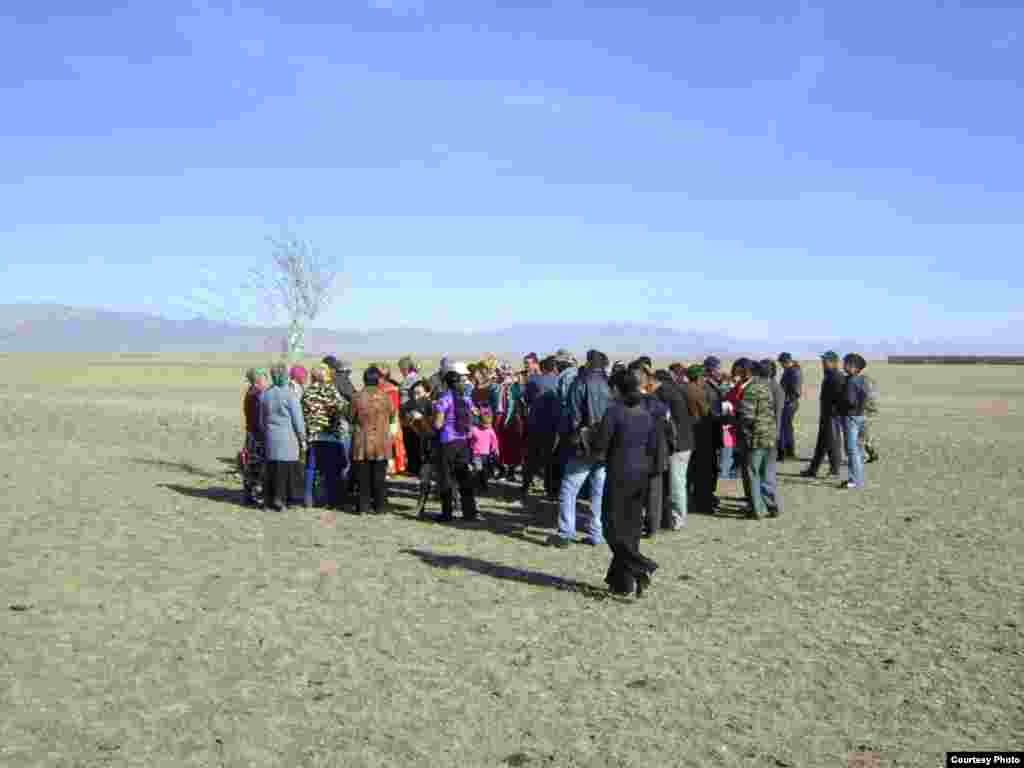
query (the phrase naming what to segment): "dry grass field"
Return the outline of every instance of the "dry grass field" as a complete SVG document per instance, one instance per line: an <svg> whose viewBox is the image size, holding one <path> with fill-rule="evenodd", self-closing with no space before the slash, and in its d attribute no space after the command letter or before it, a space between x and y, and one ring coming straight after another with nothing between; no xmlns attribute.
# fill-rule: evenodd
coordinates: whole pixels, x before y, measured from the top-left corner
<svg viewBox="0 0 1024 768"><path fill-rule="evenodd" d="M642 544L662 566L644 600L609 598L602 587L609 551L581 546L563 551L542 546L554 520L554 506L539 501L524 511L500 482L484 504L485 522L444 527L414 520L412 484L392 484L396 515L356 517L293 509L283 514L245 508L231 463L241 443L241 370L256 359L0 355L0 766L6 768L94 766L186 767L229 766L529 766L642 768L668 766L846 767L850 751L878 752L881 766L940 767L946 749L1019 748L1024 741L1024 550L1020 503L1024 496L1024 377L1017 367L870 365L882 388L881 463L869 465L864 492L838 491L831 482L796 477L803 464L782 464L785 516L756 523L733 515L691 516L687 529ZM806 457L816 431L818 370L805 365L811 396L800 414L800 452Z"/></svg>

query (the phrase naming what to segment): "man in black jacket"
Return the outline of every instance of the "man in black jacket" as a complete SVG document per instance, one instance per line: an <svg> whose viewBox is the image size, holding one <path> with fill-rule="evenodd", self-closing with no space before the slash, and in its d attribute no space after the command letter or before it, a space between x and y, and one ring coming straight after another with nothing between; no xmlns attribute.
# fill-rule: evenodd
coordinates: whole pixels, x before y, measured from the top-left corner
<svg viewBox="0 0 1024 768"><path fill-rule="evenodd" d="M842 459L842 418L845 413L845 376L839 368L839 357L834 351L829 350L822 355L823 377L820 394L820 408L818 437L814 455L808 468L800 474L804 477L816 477L821 464L827 455L829 459L830 475L834 478L839 478Z"/></svg>
<svg viewBox="0 0 1024 768"><path fill-rule="evenodd" d="M698 472L694 474L695 501L701 513L714 514L719 509L719 501L716 495L720 466L720 450L722 446L722 427L726 416L723 412L723 374L720 358L709 356L704 361L704 390L706 403L709 411L705 418L706 428L710 434L712 442L709 460L702 461Z"/></svg>
<svg viewBox="0 0 1024 768"><path fill-rule="evenodd" d="M663 517L663 525L673 530L679 530L686 525L688 499L687 476L689 462L694 445L693 427L694 421L691 415L686 392L676 384L670 371L660 370L655 373L654 394L668 406L672 427L669 444L669 469L665 476L666 480L665 497L669 499L669 514Z"/></svg>
<svg viewBox="0 0 1024 768"><path fill-rule="evenodd" d="M784 368L779 383L784 393L785 398L778 439L778 461L783 461L787 459L796 458L794 420L799 409L802 392L802 372L798 363L794 361L790 353L782 353L779 357L779 364Z"/></svg>

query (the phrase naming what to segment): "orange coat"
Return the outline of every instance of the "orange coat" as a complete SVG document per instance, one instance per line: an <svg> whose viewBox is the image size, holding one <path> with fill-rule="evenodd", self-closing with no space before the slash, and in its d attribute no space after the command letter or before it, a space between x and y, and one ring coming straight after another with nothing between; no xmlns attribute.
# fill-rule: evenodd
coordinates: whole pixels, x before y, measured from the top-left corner
<svg viewBox="0 0 1024 768"><path fill-rule="evenodd" d="M388 474L402 474L407 469L407 460L404 443L404 436L400 421L397 417L391 427L392 447L392 454L389 458ZM382 381L378 388L389 397L396 414L400 411L400 389L389 381Z"/></svg>
<svg viewBox="0 0 1024 768"><path fill-rule="evenodd" d="M386 460L391 459L392 439L390 431L391 422L397 411L389 396L380 387L368 387L354 395L351 407L353 427L352 446L352 462Z"/></svg>

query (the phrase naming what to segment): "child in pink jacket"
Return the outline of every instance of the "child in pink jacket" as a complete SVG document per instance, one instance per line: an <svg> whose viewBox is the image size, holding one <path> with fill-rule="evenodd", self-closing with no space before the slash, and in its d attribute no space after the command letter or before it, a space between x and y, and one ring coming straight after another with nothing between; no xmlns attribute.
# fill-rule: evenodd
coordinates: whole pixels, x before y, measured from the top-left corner
<svg viewBox="0 0 1024 768"><path fill-rule="evenodd" d="M481 490L485 492L488 488L488 480L494 470L500 463L500 455L497 436L493 428L493 416L488 408L482 408L480 412L480 424L471 426L469 437L469 445L473 459L473 468L478 476Z"/></svg>

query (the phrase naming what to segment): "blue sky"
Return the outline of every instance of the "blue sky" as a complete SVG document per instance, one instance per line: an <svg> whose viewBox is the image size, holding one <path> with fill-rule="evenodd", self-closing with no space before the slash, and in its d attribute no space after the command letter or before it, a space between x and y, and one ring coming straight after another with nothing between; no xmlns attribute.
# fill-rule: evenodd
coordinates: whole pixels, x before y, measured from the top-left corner
<svg viewBox="0 0 1024 768"><path fill-rule="evenodd" d="M92 0L7 0L0 15L0 302L51 301L192 317L205 298L256 323L270 319L236 290L248 267L269 259L265 237L286 223L346 264L346 293L318 325L337 328L398 327L492 329L520 322L647 322L756 338L994 336L1018 339L1024 331L1024 9L1019 2L648 2L424 0L103 3Z"/></svg>

